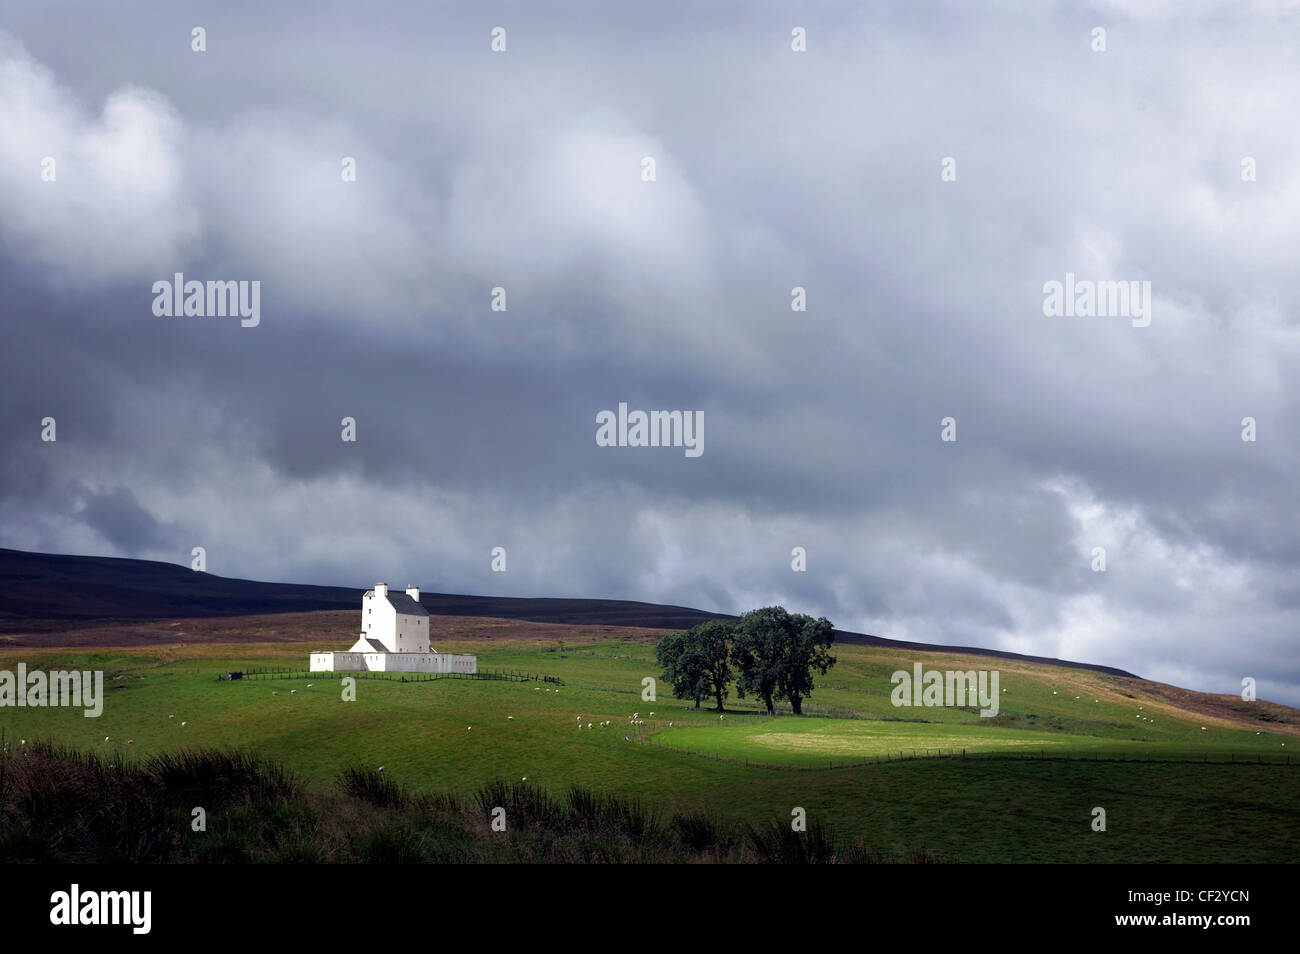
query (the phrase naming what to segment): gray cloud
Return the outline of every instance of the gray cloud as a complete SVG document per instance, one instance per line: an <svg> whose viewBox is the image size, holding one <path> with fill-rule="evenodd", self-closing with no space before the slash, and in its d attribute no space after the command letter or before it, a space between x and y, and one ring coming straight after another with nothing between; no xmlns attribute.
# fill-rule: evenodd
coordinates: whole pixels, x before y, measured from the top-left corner
<svg viewBox="0 0 1300 954"><path fill-rule="evenodd" d="M12 13L0 51L0 277L6 290L0 515L7 545L187 561L190 545L203 545L217 574L355 585L388 576L450 591L637 598L735 612L776 600L855 630L1085 659L1220 693L1253 675L1265 696L1300 704L1297 622L1300 521L1295 503L1296 242L1300 160L1290 115L1300 84L1284 29L1295 8L1261 3L1227 22L1207 6L1132 14L1114 6L870 11L849 4L808 13L809 53L789 52L790 13L730 4L690 12L506 6L488 22L473 11L396 6L382 19L340 3L311 18L246 4L222 10L25 6ZM150 285L173 274L262 281L263 324L152 316ZM595 414L618 405L704 410L706 453L596 447ZM1042 284L1065 275L1152 281L1153 323L1042 317ZM491 55L486 32L499 21L509 29L509 53ZM192 25L208 27L208 53L188 51ZM59 419L58 445L38 441L45 414ZM1108 52L1089 51L1089 29L1107 25ZM488 551L507 546L509 572L491 573ZM59 156L58 182L39 181L44 155ZM357 157L358 182L339 182L341 157ZM958 419L958 442L939 441L940 418ZM658 182L640 182L641 156L657 158ZM808 548L808 572L790 571L791 547ZM338 439L342 417L358 419L358 443ZM957 182L939 181L941 157L957 157ZM789 310L792 286L808 289L808 312ZM508 312L487 308L495 285L508 288ZM1240 181L1241 157L1257 159L1259 182ZM1242 417L1258 419L1259 441L1240 441ZM1107 548L1107 573L1090 571L1092 547Z"/></svg>

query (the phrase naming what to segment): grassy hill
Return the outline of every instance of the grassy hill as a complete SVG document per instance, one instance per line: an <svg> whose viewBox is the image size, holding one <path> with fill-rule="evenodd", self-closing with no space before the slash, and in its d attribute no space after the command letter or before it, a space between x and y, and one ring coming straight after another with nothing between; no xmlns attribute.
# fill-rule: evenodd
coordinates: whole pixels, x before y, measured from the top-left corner
<svg viewBox="0 0 1300 954"><path fill-rule="evenodd" d="M310 792L336 792L340 774L351 768L376 769L411 791L443 792L467 799L492 780L529 783L559 799L573 784L738 826L788 822L792 808L887 855L922 850L949 861L1291 861L1300 855L1300 769L1300 712L1285 707L1193 693L1111 673L951 653L918 653L883 646L838 645L839 664L820 682L803 718L759 715L751 703L730 698L725 720L662 694L652 703L641 700L642 677L659 675L653 659L654 630L609 632L505 620L456 619L434 640L440 651L477 652L481 667L557 677L563 683L451 680L421 682L360 679L355 703L342 701L338 676L217 681L218 674L232 669L305 665L305 642L161 641L176 628L161 625L158 643L116 649L0 649L0 667L105 669L109 688L102 718L88 719L69 709L6 709L2 739L12 755L23 739L46 738L134 762L195 747L237 747L284 764ZM935 668L999 669L1002 692L999 716L982 720L973 709L893 708L889 675L918 659ZM294 627L305 632L313 615L322 622L318 641L331 639L327 614L305 614ZM1092 808L1107 809L1108 831L1090 830Z"/></svg>

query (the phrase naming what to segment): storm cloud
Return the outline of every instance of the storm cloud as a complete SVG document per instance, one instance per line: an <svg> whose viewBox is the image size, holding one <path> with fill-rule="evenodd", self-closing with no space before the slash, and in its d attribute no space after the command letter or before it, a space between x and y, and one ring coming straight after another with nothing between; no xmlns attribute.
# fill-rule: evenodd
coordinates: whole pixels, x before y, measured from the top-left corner
<svg viewBox="0 0 1300 954"><path fill-rule="evenodd" d="M1292 106L1300 97L1295 4L1211 5L938 5L877 10L846 3L793 12L768 4L660 4L636 12L603 4L383 5L15 3L0 18L0 280L3 314L0 517L5 547L188 561L193 545L222 576L362 586L383 578L432 591L640 599L734 613L776 602L858 632L1099 662L1209 692L1237 692L1248 675L1264 697L1300 705L1300 510L1296 509L1300 160ZM154 316L152 284L180 272L188 279L260 281L262 320ZM618 407L703 411L706 451L596 445L596 414ZM1066 277L1152 283L1152 321L1044 316L1044 284ZM507 572L490 570L496 546L508 551ZM57 442L40 440L45 417L57 420ZM506 52L489 48L495 26L506 28ZM807 52L791 50L793 28L806 29ZM806 289L807 311L791 310L793 288ZM356 420L356 442L341 440L343 418Z"/></svg>

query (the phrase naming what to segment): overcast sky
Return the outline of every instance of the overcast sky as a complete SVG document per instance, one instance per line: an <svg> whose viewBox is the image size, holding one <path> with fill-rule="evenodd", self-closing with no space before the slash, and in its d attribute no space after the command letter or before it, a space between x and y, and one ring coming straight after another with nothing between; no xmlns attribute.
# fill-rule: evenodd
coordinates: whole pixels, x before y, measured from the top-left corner
<svg viewBox="0 0 1300 954"><path fill-rule="evenodd" d="M735 613L774 602L879 636L1010 650L1110 665L1200 690L1232 693L1253 676L1263 697L1300 705L1300 519L1297 515L1300 195L1297 4L966 4L756 4L462 3L15 3L0 8L0 546L188 562L197 545L217 575L362 587L379 580L457 593L640 599ZM190 279L260 281L261 320L155 316L153 284L178 272ZM702 411L704 449L597 446L596 415L622 402L632 409ZM1045 317L1044 283L1084 280L1151 282L1150 326L1121 317ZM793 287L806 288L807 311L791 310ZM42 418L56 418L57 441L42 441ZM342 418L356 418L356 442L342 441ZM506 311L492 311L492 288L506 289ZM956 419L956 441L941 440L943 418ZM806 572L792 569L792 548L806 549Z"/></svg>

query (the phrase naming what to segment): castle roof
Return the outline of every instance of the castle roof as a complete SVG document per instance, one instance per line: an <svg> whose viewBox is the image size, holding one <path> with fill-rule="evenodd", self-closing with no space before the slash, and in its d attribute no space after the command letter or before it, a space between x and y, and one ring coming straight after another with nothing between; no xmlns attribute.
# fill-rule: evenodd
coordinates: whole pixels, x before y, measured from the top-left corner
<svg viewBox="0 0 1300 954"><path fill-rule="evenodd" d="M407 615L421 617L426 617L430 614L421 604L406 593L395 593L391 591L384 598L394 607L397 613ZM374 597L374 589L366 590L365 597Z"/></svg>

